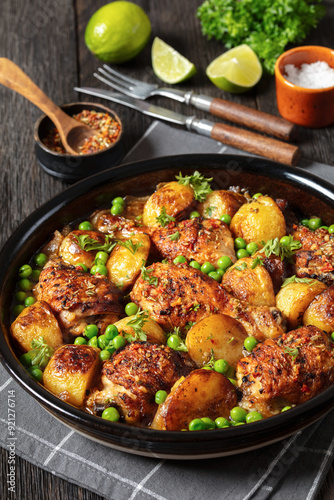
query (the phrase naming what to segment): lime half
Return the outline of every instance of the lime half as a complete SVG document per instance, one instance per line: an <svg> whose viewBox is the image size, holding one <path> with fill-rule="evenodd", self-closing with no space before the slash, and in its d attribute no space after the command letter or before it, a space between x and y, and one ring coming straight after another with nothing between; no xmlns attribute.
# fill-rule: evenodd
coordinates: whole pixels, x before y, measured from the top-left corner
<svg viewBox="0 0 334 500"><path fill-rule="evenodd" d="M244 44L227 51L210 63L206 70L207 77L219 88L225 91L236 93L240 93L245 92L255 86L259 81L262 75L262 66L255 52L247 45Z"/></svg>
<svg viewBox="0 0 334 500"><path fill-rule="evenodd" d="M152 54L152 64L153 70L157 77L164 82L171 84L175 84L183 81L191 77L196 73L196 69L193 63L188 60L173 48L157 37L153 40L151 56Z"/></svg>

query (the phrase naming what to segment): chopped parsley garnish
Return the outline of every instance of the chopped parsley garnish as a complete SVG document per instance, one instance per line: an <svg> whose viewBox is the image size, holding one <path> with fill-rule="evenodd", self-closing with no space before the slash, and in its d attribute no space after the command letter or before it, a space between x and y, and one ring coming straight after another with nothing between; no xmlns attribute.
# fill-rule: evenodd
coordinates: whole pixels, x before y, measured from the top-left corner
<svg viewBox="0 0 334 500"><path fill-rule="evenodd" d="M284 352L292 356L294 360L297 356L298 356L299 352L298 348L294 348L287 346L284 347Z"/></svg>
<svg viewBox="0 0 334 500"><path fill-rule="evenodd" d="M134 242L130 239L126 239L128 240L118 240L117 243L120 246L122 246L129 250L132 254L135 254L139 248L143 246L143 242L133 243Z"/></svg>
<svg viewBox="0 0 334 500"><path fill-rule="evenodd" d="M243 270L247 269L247 264L246 262L242 262L240 266L236 266L235 269L239 271L243 271Z"/></svg>
<svg viewBox="0 0 334 500"><path fill-rule="evenodd" d="M309 285L310 286L315 283L316 283L316 280L309 278L299 278L295 276L297 275L294 275L290 277L286 279L285 279L281 287L282 288L286 286L291 283L305 283Z"/></svg>
<svg viewBox="0 0 334 500"><path fill-rule="evenodd" d="M264 264L263 260L260 258L262 257L256 256L252 263L251 268L251 269L255 269L258 265L263 266Z"/></svg>
<svg viewBox="0 0 334 500"><path fill-rule="evenodd" d="M147 321L149 317L148 311L139 309L133 318L128 322L127 321L127 326L130 326L134 331L134 335L123 333L128 342L135 341L146 341L147 337L146 333L142 329L144 325Z"/></svg>
<svg viewBox="0 0 334 500"><path fill-rule="evenodd" d="M148 269L143 265L141 268L141 276L143 280L148 282L150 286L151 285L156 286L158 285L158 277L154 276L150 276L150 273L153 272L153 269Z"/></svg>
<svg viewBox="0 0 334 500"><path fill-rule="evenodd" d="M82 250L87 251L104 251L110 253L115 246L116 246L116 242L111 242L112 236L107 234L105 238L105 243L101 243L85 234L83 235L75 235L79 246Z"/></svg>
<svg viewBox="0 0 334 500"><path fill-rule="evenodd" d="M180 235L179 231L176 231L176 232L170 235L167 236L169 237L171 241L178 241L180 237Z"/></svg>
<svg viewBox="0 0 334 500"><path fill-rule="evenodd" d="M190 186L194 191L194 195L196 200L200 202L204 201L209 193L212 192L209 182L211 182L213 178L206 178L196 170L193 175L183 176L181 172L175 176L179 183L181 184Z"/></svg>
<svg viewBox="0 0 334 500"><path fill-rule="evenodd" d="M293 240L293 238L290 234L288 242L281 244L279 239L277 238L269 240L266 242L262 241L263 248L258 252L263 253L268 257L273 254L280 257L282 261L286 258L287 260L291 260L296 250L298 250L302 246L300 241L296 240Z"/></svg>
<svg viewBox="0 0 334 500"><path fill-rule="evenodd" d="M33 366L37 366L41 368L45 368L54 352L53 348L49 346L45 342L43 337L40 336L33 340L32 340L31 344L32 350L28 352L31 354L31 363Z"/></svg>
<svg viewBox="0 0 334 500"><path fill-rule="evenodd" d="M156 219L162 227L164 227L171 222L175 222L175 218L174 217L167 214L166 212L166 208L164 207L162 207L160 214Z"/></svg>
<svg viewBox="0 0 334 500"><path fill-rule="evenodd" d="M195 312L201 307L200 304L196 303L194 303L189 309L189 311L195 311Z"/></svg>
<svg viewBox="0 0 334 500"><path fill-rule="evenodd" d="M218 207L212 206L210 206L206 208L205 211L205 215L207 215L210 219L212 216L213 211Z"/></svg>

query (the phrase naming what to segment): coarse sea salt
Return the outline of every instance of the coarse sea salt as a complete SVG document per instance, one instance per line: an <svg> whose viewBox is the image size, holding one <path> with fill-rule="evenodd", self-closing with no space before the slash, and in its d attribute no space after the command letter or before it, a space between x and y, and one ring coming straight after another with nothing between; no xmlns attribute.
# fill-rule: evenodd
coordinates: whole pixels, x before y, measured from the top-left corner
<svg viewBox="0 0 334 500"><path fill-rule="evenodd" d="M306 63L302 64L300 68L296 67L292 64L285 65L284 70L284 77L289 81L294 84L304 88L317 89L326 88L334 86L334 69L329 66L325 61L318 61L317 62L308 64Z"/></svg>

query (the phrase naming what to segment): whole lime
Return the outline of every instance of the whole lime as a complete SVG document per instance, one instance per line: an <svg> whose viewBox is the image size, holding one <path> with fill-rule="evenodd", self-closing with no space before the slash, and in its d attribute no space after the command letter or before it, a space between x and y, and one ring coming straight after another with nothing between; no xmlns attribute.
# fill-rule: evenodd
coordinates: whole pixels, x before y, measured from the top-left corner
<svg viewBox="0 0 334 500"><path fill-rule="evenodd" d="M129 60L135 57L144 48L148 41L151 33L151 24L148 17L141 7L131 2L125 1L115 1L105 5L96 11L90 19L87 25L85 33L85 42L89 50L97 57L103 61L114 63L121 63Z"/></svg>

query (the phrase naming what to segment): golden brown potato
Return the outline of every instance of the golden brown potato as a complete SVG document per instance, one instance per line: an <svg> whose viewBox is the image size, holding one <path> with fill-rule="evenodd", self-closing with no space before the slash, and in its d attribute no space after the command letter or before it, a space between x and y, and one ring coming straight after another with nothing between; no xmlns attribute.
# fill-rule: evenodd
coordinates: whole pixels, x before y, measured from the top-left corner
<svg viewBox="0 0 334 500"><path fill-rule="evenodd" d="M48 304L43 301L38 301L23 310L11 325L11 333L23 350L28 351L31 349L31 342L38 337L42 336L45 342L55 350L63 344L63 336L57 320Z"/></svg>
<svg viewBox="0 0 334 500"><path fill-rule="evenodd" d="M197 209L200 214L201 215L206 218L212 218L219 219L223 214L227 214L233 217L240 207L247 201L244 195L240 193L235 192L226 190L215 190L208 194L206 200L198 205Z"/></svg>
<svg viewBox="0 0 334 500"><path fill-rule="evenodd" d="M77 265L81 263L85 265L90 269L94 264L95 256L98 251L87 251L82 249L79 245L77 238L81 236L87 235L88 237L97 241L101 244L104 244L105 240L105 236L95 231L74 230L67 235L62 242L59 249L59 255L62 259L65 262L72 265Z"/></svg>
<svg viewBox="0 0 334 500"><path fill-rule="evenodd" d="M150 250L150 239L146 234L142 233L143 234L134 234L128 239L123 242L128 246L117 245L111 253L106 265L108 272L108 279L122 291L126 289L134 283L140 272L140 268L146 263Z"/></svg>
<svg viewBox="0 0 334 500"><path fill-rule="evenodd" d="M157 219L160 215L163 208L166 210L166 214L173 217L177 220L183 217L186 213L190 211L194 204L195 200L193 189L189 186L173 181L163 185L163 186L152 194L145 205L143 213L143 224L146 226L159 226L160 224Z"/></svg>
<svg viewBox="0 0 334 500"><path fill-rule="evenodd" d="M247 336L245 329L238 321L231 317L223 314L213 314L203 319L190 328L187 334L185 342L188 349L188 354L200 368L208 362L213 354L215 360L224 359L232 366L236 367L238 361L242 356L242 352L244 340Z"/></svg>
<svg viewBox="0 0 334 500"><path fill-rule="evenodd" d="M330 333L334 331L334 284L333 284L318 295L314 298L305 311L303 318L303 326L312 325L316 326L322 330Z"/></svg>
<svg viewBox="0 0 334 500"><path fill-rule="evenodd" d="M54 353L45 369L43 376L43 383L46 388L61 399L75 406L79 407L83 406L87 391L92 387L94 380L99 368L99 349L86 345L72 345L68 344L61 347Z"/></svg>
<svg viewBox="0 0 334 500"><path fill-rule="evenodd" d="M282 237L286 234L286 226L283 214L274 200L267 196L260 196L259 198L253 199L248 203L241 206L237 213L233 217L230 225L230 229L234 237L242 237L247 243L252 242L259 242Z"/></svg>
<svg viewBox="0 0 334 500"><path fill-rule="evenodd" d="M175 431L184 429L188 429L189 423L195 418L207 417L214 419L221 416L222 417L228 418L231 410L237 403L237 397L235 389L229 380L223 375L217 372L210 370L200 369L192 372L173 387L165 402L159 406L151 427L155 429L164 430L171 430Z"/></svg>
<svg viewBox="0 0 334 500"><path fill-rule="evenodd" d="M259 264L252 269L255 258L253 257L240 258L232 267L231 266L223 276L223 288L230 293L236 298L254 306L263 306L274 307L276 302L272 280L269 273L263 265Z"/></svg>
<svg viewBox="0 0 334 500"><path fill-rule="evenodd" d="M281 311L287 319L287 325L289 330L295 329L302 324L303 316L306 309L313 299L327 288L325 284L317 280L311 280L311 283L304 283L292 282L281 288L276 297L276 305Z"/></svg>
<svg viewBox="0 0 334 500"><path fill-rule="evenodd" d="M147 341L151 343L164 344L166 343L166 338L164 333L161 327L151 318L147 318L141 328L147 336ZM126 317L114 323L120 333L123 332L128 335L135 336L135 331L129 323L135 318L135 315L131 315L133 316Z"/></svg>

